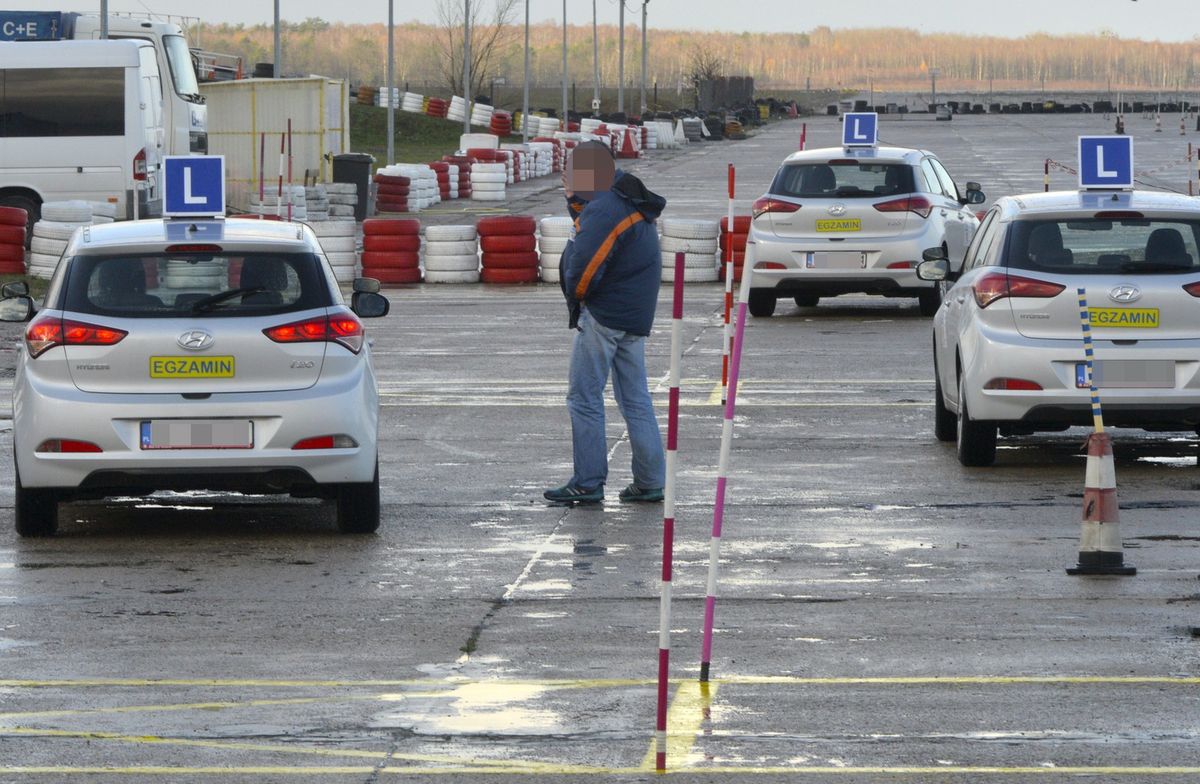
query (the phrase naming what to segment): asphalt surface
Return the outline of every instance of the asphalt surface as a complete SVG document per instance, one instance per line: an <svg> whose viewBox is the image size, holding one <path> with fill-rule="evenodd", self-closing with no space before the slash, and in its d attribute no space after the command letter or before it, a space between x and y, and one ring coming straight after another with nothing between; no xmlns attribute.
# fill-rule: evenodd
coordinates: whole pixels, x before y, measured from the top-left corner
<svg viewBox="0 0 1200 784"><path fill-rule="evenodd" d="M0 327L0 705L0 782L319 782L652 780L662 508L619 504L615 493L629 481L629 449L616 408L609 406L610 496L601 508L548 508L540 493L570 474L569 425L563 402L570 335L557 285L536 287L430 286L393 289L391 316L370 326L383 398L380 451L385 523L376 537L339 536L330 509L316 503L190 494L67 506L53 540L18 540L12 530L10 385L17 327ZM720 437L721 286L705 283L686 290L668 765L680 781L991 782L1029 781L1194 782L1200 775L1200 639L1200 534L1196 436L1117 431L1114 437L1125 552L1139 575L1120 579L1073 578L1063 571L1077 559L1086 431L1003 440L995 467L966 470L932 434L930 327L912 301L846 296L804 310L782 301L775 317L748 325L720 567L711 685L696 680ZM1071 165L1076 135L1110 130L1104 118L1082 115L883 122L885 141L935 149L956 178L978 180L991 196L1040 189L1046 157ZM724 213L725 166L737 164L739 212L745 212L799 136L799 121L773 125L750 140L658 154L631 167L669 200L668 215L718 217ZM1142 180L1187 192L1187 139L1131 116ZM648 349L650 375L665 426L671 309L665 289ZM550 181L516 187L511 209L543 215L560 211ZM836 142L839 126L823 118L809 124L810 147ZM462 222L461 204L422 216L428 222ZM1073 188L1073 177L1056 170L1054 185Z"/></svg>

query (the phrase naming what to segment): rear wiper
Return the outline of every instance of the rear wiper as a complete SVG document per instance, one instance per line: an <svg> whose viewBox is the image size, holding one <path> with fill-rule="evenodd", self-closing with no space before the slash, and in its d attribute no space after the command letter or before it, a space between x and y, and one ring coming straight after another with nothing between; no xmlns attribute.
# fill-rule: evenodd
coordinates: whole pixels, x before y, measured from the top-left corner
<svg viewBox="0 0 1200 784"><path fill-rule="evenodd" d="M1154 273L1186 273L1190 272L1195 268L1190 264L1149 263L1147 262L1130 262L1120 265L1119 270L1122 273L1135 273L1139 272Z"/></svg>
<svg viewBox="0 0 1200 784"><path fill-rule="evenodd" d="M194 301L191 306L191 310L192 314L198 314L211 309L217 305L228 300L241 296L264 292L267 290L262 287L241 287L216 294Z"/></svg>

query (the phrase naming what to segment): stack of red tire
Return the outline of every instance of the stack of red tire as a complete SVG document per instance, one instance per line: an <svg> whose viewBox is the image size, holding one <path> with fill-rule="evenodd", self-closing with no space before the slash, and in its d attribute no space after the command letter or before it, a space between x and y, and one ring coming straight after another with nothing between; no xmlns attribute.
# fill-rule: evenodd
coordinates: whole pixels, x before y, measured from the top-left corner
<svg viewBox="0 0 1200 784"><path fill-rule="evenodd" d="M497 149L483 148L469 148L466 152L467 156L474 162L485 163L492 163L505 162L507 158L503 151Z"/></svg>
<svg viewBox="0 0 1200 784"><path fill-rule="evenodd" d="M0 274L25 274L25 244L28 215L25 209L9 207L0 207Z"/></svg>
<svg viewBox="0 0 1200 784"><path fill-rule="evenodd" d="M482 270L480 280L486 283L535 283L539 278L535 220L533 216L522 215L486 217L478 221L477 228L480 239Z"/></svg>
<svg viewBox="0 0 1200 784"><path fill-rule="evenodd" d="M401 176L376 173L373 179L377 186L376 209L378 213L407 213L409 209L410 178Z"/></svg>
<svg viewBox="0 0 1200 784"><path fill-rule="evenodd" d="M458 182L457 184L458 198L463 199L471 198L472 190L470 176L472 165L472 158L465 156L443 156L443 162L454 165L458 167Z"/></svg>
<svg viewBox="0 0 1200 784"><path fill-rule="evenodd" d="M377 219L366 219L363 223L363 250L361 258L362 275L388 284L419 283L421 279L420 258L420 222L415 219Z"/></svg>
<svg viewBox="0 0 1200 784"><path fill-rule="evenodd" d="M432 162L428 164L432 170L436 173L440 197L443 202L452 199L452 191L449 179L449 169L450 163L442 162ZM456 194L453 198L457 198Z"/></svg>
<svg viewBox="0 0 1200 784"><path fill-rule="evenodd" d="M733 247L734 281L741 281L748 234L752 220L750 216L734 216L733 232L729 231L728 217L723 217L720 223L721 233L719 239L719 253L718 258L721 280L725 279L726 268L728 257L728 248Z"/></svg>
<svg viewBox="0 0 1200 784"><path fill-rule="evenodd" d="M507 136L512 134L513 128L513 121L511 113L502 111L495 111L492 115L490 123L490 131L493 135L502 136Z"/></svg>
<svg viewBox="0 0 1200 784"><path fill-rule="evenodd" d="M447 116L449 105L446 100L438 98L429 98L428 100L426 112L428 116L440 118L444 118Z"/></svg>

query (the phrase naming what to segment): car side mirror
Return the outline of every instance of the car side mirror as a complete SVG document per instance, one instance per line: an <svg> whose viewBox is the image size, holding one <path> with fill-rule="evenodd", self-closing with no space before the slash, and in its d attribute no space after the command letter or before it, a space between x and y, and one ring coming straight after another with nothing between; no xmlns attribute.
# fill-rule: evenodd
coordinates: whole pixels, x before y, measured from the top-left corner
<svg viewBox="0 0 1200 784"><path fill-rule="evenodd" d="M380 290L380 283L376 278L355 278L352 285L354 293L378 293Z"/></svg>
<svg viewBox="0 0 1200 784"><path fill-rule="evenodd" d="M29 296L19 295L11 296L0 299L0 322L12 322L21 323L29 321L35 312L33 301Z"/></svg>
<svg viewBox="0 0 1200 784"><path fill-rule="evenodd" d="M934 259L928 259L919 264L916 268L916 274L918 279L926 281L937 282L947 280L950 274L949 263L945 258L938 258Z"/></svg>
<svg viewBox="0 0 1200 784"><path fill-rule="evenodd" d="M922 252L922 256L925 261L946 260L948 259L948 255L946 249L938 245L937 247L929 248Z"/></svg>
<svg viewBox="0 0 1200 784"><path fill-rule="evenodd" d="M363 318L377 318L386 316L390 311L390 301L384 296L375 292L355 291L352 296L351 308L355 314Z"/></svg>
<svg viewBox="0 0 1200 784"><path fill-rule="evenodd" d="M986 200L986 196L982 191L977 188L973 189L968 189L966 195L966 203L972 205L976 205L984 203Z"/></svg>
<svg viewBox="0 0 1200 784"><path fill-rule="evenodd" d="M13 281L5 284L0 288L0 297L6 298L19 297L29 297L29 291L28 284L24 281Z"/></svg>

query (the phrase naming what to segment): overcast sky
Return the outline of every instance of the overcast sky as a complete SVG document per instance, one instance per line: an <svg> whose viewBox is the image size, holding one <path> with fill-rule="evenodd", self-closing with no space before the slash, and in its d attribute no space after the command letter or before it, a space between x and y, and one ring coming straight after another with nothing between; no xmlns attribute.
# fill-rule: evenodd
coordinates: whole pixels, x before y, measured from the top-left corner
<svg viewBox="0 0 1200 784"><path fill-rule="evenodd" d="M1122 37L1170 41L1190 40L1199 34L1195 0L960 0L825 2L798 0L650 0L649 11L650 27L764 31L804 31L824 24L832 27L903 26L926 32L952 32L1020 36L1035 32L1090 33L1110 29ZM137 11L149 9L165 13L197 15L197 9L204 8L204 21L255 24L272 20L273 0L108 0L112 11ZM318 16L330 21L359 22L385 22L388 0L280 0L282 17L291 21ZM394 0L396 21L435 21L436 0ZM65 0L10 0L2 5L33 10L98 9L100 0L82 3ZM561 20L562 0L528 0L533 21ZM591 3L586 0L567 0L573 23L590 22ZM601 22L617 23L619 0L596 0ZM626 0L628 22L640 21L641 0ZM490 6L493 0L473 0Z"/></svg>

